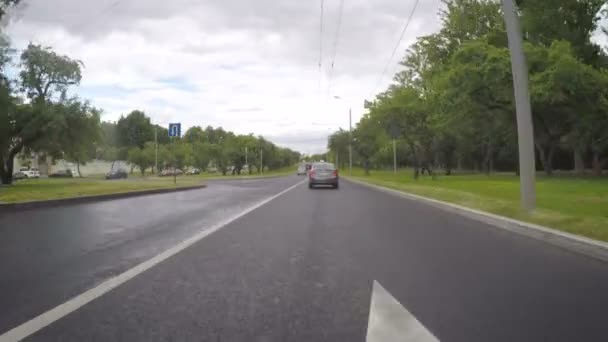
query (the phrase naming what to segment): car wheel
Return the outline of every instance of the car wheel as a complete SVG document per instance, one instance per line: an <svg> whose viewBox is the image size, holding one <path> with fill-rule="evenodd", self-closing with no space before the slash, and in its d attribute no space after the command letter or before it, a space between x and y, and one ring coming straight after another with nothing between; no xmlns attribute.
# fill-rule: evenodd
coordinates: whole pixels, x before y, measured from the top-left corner
<svg viewBox="0 0 608 342"><path fill-rule="evenodd" d="M309 189L313 189L313 187L314 187L312 183L309 183Z"/></svg>
<svg viewBox="0 0 608 342"><path fill-rule="evenodd" d="M335 189L339 189L339 185L337 182L334 186Z"/></svg>

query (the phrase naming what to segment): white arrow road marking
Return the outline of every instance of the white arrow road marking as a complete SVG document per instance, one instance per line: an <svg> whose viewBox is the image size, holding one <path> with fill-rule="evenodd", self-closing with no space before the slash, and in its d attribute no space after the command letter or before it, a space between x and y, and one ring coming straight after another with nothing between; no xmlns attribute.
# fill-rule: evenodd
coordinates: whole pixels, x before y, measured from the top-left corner
<svg viewBox="0 0 608 342"><path fill-rule="evenodd" d="M385 289L378 282L374 280L373 285L370 310L366 340L368 342L439 342L439 340L431 333L404 307Z"/></svg>

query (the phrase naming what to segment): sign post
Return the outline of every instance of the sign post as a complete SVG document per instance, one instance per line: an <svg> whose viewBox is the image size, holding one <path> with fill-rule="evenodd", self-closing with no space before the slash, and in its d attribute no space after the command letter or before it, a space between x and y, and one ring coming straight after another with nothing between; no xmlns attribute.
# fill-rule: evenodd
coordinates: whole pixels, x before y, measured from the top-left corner
<svg viewBox="0 0 608 342"><path fill-rule="evenodd" d="M181 137L181 123L171 123L170 122L168 131L169 137L177 138L175 137ZM174 155L173 168L174 184L176 184L176 176L175 157Z"/></svg>

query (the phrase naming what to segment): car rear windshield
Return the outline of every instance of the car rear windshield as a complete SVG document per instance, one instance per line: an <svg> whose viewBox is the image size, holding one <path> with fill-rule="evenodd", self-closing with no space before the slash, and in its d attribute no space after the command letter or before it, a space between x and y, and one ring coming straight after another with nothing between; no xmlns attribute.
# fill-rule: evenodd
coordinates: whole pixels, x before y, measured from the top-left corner
<svg viewBox="0 0 608 342"><path fill-rule="evenodd" d="M335 168L333 164L329 163L319 163L321 164L316 164L313 166L315 170L334 170Z"/></svg>

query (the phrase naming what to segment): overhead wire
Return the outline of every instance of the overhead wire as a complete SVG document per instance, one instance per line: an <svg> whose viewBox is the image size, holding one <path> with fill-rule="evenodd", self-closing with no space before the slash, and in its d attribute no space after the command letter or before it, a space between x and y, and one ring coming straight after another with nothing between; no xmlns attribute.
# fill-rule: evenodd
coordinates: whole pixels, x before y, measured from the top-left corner
<svg viewBox="0 0 608 342"><path fill-rule="evenodd" d="M319 51L318 70L319 74L318 85L318 95L320 98L321 94L322 76L323 72L322 70L323 52L323 33L324 27L323 23L324 15L324 0L320 0L320 15L319 38Z"/></svg>
<svg viewBox="0 0 608 342"><path fill-rule="evenodd" d="M326 100L329 96L333 79L333 74L335 63L335 59L337 54L337 50L339 42L342 18L343 14L344 0L340 0L338 14L337 24L335 33L334 38L334 42L333 46L332 57L330 67L328 78L328 83Z"/></svg>
<svg viewBox="0 0 608 342"><path fill-rule="evenodd" d="M401 44L407 30L416 11L419 4L420 0L415 0L414 5L406 21L402 30L399 38L395 45L389 58L384 66L382 72L371 93L369 97L374 96L374 93L378 87L381 83L395 54Z"/></svg>

